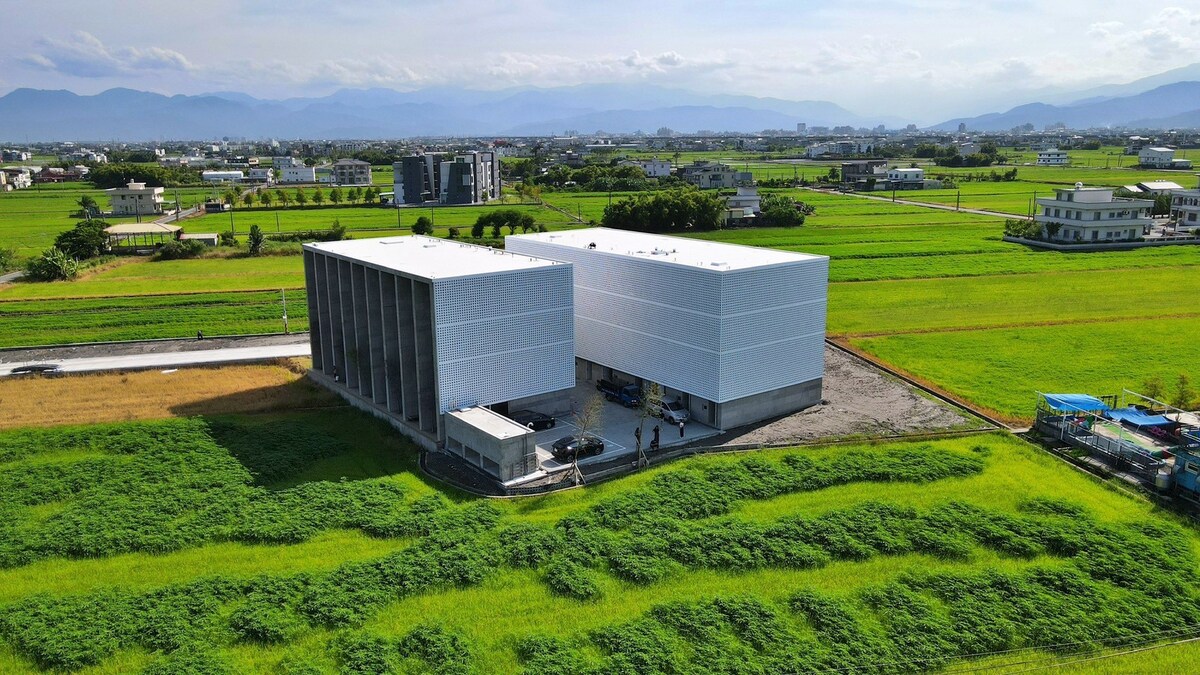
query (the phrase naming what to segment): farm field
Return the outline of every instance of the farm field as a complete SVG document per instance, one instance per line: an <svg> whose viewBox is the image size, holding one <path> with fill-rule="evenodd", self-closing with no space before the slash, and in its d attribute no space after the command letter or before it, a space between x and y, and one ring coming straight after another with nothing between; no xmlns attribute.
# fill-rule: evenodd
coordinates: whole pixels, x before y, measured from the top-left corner
<svg viewBox="0 0 1200 675"><path fill-rule="evenodd" d="M103 190L91 188L89 183L73 183L47 184L11 192L0 192L0 248L15 248L21 256L33 255L50 247L58 234L69 229L78 221L70 216L79 211L78 200L85 194L94 197L102 211L109 208L108 198ZM180 201L186 208L201 202L212 193L208 188L193 187L178 189ZM136 222L135 217L105 219L111 223ZM175 198L175 190L166 190L165 199L172 202Z"/></svg>
<svg viewBox="0 0 1200 675"><path fill-rule="evenodd" d="M674 672L695 662L774 671L808 671L903 662L912 670L970 662L963 655L1057 644L1062 654L1089 655L1136 640L1161 639L1200 621L1195 532L1141 501L1104 487L1010 435L996 433L928 441L787 449L686 459L583 490L514 501L488 501L445 490L417 473L414 450L375 420L350 409L231 416L192 410L194 416L83 427L23 428L0 434L0 672L182 670L331 673L376 668L444 672ZM1173 651L1165 650L1134 664L1171 663ZM1020 650L1012 661L1048 655Z"/></svg>

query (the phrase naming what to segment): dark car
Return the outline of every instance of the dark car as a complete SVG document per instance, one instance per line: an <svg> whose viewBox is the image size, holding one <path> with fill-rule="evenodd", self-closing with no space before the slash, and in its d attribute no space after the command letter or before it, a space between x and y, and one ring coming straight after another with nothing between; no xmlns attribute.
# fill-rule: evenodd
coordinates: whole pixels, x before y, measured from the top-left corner
<svg viewBox="0 0 1200 675"><path fill-rule="evenodd" d="M21 374L49 374L58 373L60 369L57 364L28 364L30 365L19 366L12 369L10 373L14 375Z"/></svg>
<svg viewBox="0 0 1200 675"><path fill-rule="evenodd" d="M514 421L535 431L539 431L554 428L557 420L553 417L539 412L528 410L520 410L511 413L509 417Z"/></svg>
<svg viewBox="0 0 1200 675"><path fill-rule="evenodd" d="M623 385L612 381L602 379L597 382L596 388L608 401L621 403L625 407L633 408L641 405L641 392L638 386L634 384Z"/></svg>
<svg viewBox="0 0 1200 675"><path fill-rule="evenodd" d="M557 460L571 460L577 451L580 456L589 455L597 455L603 452L604 444L602 440L590 435L581 439L575 436L566 436L555 441L552 446L552 454Z"/></svg>

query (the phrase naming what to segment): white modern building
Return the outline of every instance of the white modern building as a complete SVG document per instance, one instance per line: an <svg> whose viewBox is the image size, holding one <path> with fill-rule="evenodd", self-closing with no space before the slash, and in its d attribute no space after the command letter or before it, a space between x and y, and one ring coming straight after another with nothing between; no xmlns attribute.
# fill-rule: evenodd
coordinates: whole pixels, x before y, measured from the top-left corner
<svg viewBox="0 0 1200 675"><path fill-rule="evenodd" d="M422 235L389 238L305 244L304 260L314 377L358 406L380 416L427 448L443 447L504 481L538 469L531 431L490 411L478 409L570 388L575 385L572 274L572 265Z"/></svg>
<svg viewBox="0 0 1200 675"><path fill-rule="evenodd" d="M243 181L245 177L244 171L238 170L206 170L201 173L202 180L206 182L219 183L239 183Z"/></svg>
<svg viewBox="0 0 1200 675"><path fill-rule="evenodd" d="M1113 197L1113 188L1087 188L1078 183L1075 188L1056 189L1054 198L1037 198L1038 209L1035 215L1035 221L1042 225L1042 236L1051 241L1081 243L1123 241L1140 238L1152 222L1150 211L1154 204L1152 200L1127 199Z"/></svg>
<svg viewBox="0 0 1200 675"><path fill-rule="evenodd" d="M107 188L113 214L118 216L127 215L151 215L163 213L163 187L147 187L145 183L130 181L125 188Z"/></svg>
<svg viewBox="0 0 1200 675"><path fill-rule="evenodd" d="M1190 169L1192 164L1190 160L1174 158L1175 150L1170 148L1162 147L1148 146L1140 149L1138 153L1139 163L1142 167L1153 168L1178 169Z"/></svg>
<svg viewBox="0 0 1200 675"><path fill-rule="evenodd" d="M1179 225L1192 228L1200 227L1200 188L1185 190L1176 190L1171 193L1171 216Z"/></svg>
<svg viewBox="0 0 1200 675"><path fill-rule="evenodd" d="M1038 152L1036 164L1040 166L1065 166L1069 164L1069 158L1067 152L1056 148L1054 149L1043 150Z"/></svg>
<svg viewBox="0 0 1200 675"><path fill-rule="evenodd" d="M749 209L752 213L757 213L761 211L761 197L758 193L756 187L743 187L737 187L736 194L726 197L726 208L733 209Z"/></svg>
<svg viewBox="0 0 1200 675"><path fill-rule="evenodd" d="M304 162L302 158L287 156L277 156L272 158L272 166L276 169L283 169L300 166L304 166Z"/></svg>
<svg viewBox="0 0 1200 675"><path fill-rule="evenodd" d="M900 167L894 167L887 170L887 182L886 186L891 189L902 190L920 189L924 188L924 169L910 167L906 168Z"/></svg>
<svg viewBox="0 0 1200 675"><path fill-rule="evenodd" d="M584 229L506 237L507 251L570 263L574 266L574 294L576 377L582 380L611 379L658 383L668 395L678 395L698 422L724 430L805 408L821 401L828 272L828 257L604 228Z"/></svg>
<svg viewBox="0 0 1200 675"><path fill-rule="evenodd" d="M279 183L317 183L316 168L302 165L297 165L288 167L282 168Z"/></svg>
<svg viewBox="0 0 1200 675"><path fill-rule="evenodd" d="M625 160L621 162L622 165L635 166L641 169L647 178L660 178L669 177L672 172L672 163L668 160L663 160L656 157L651 159Z"/></svg>

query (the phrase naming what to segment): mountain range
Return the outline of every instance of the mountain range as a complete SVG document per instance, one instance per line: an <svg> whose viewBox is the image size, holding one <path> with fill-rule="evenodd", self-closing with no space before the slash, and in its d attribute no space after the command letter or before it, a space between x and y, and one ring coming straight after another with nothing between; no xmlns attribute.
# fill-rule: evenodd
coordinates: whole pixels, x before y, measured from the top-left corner
<svg viewBox="0 0 1200 675"><path fill-rule="evenodd" d="M554 88L523 87L484 91L443 86L405 92L388 89L343 89L327 96L271 100L231 91L171 96L120 88L83 96L64 90L17 89L0 98L0 141L107 140L142 141L228 137L265 138L374 139L425 136L536 136L561 134L566 131L628 133L640 130L651 133L664 126L684 134L704 130L751 133L767 129L795 129L798 122L812 126L900 127L907 121L883 114L863 116L828 101L801 101L726 94L710 94L654 85L593 84ZM1006 111L951 119L928 128L939 131L955 131L961 122L971 131L1003 131L1028 123L1039 129L1060 122L1077 129L1103 127L1158 128L1200 128L1200 63L1122 84L1107 85L1077 92L1045 92L1043 101L1016 106Z"/></svg>
<svg viewBox="0 0 1200 675"><path fill-rule="evenodd" d="M797 124L870 126L901 123L885 116L869 119L825 101L798 101L723 94L705 94L658 86L600 84L545 89L531 88L483 91L443 87L404 92L387 89L344 89L325 97L267 100L236 92L168 96L128 89L112 89L88 97L61 90L17 89L0 98L0 140L125 140L200 139L227 136L255 138L344 138L367 139L421 136L550 135L566 131L653 132L663 126L685 133L703 130L754 132L771 128L795 129Z"/></svg>

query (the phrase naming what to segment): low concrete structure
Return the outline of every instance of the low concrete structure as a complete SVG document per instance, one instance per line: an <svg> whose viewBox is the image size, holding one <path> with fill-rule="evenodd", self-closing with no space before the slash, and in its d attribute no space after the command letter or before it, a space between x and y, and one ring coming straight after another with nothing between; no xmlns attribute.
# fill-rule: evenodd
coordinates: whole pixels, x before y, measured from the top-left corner
<svg viewBox="0 0 1200 675"><path fill-rule="evenodd" d="M491 410L480 406L446 412L444 420L446 438L445 449L504 482L537 471L539 465L533 431Z"/></svg>

